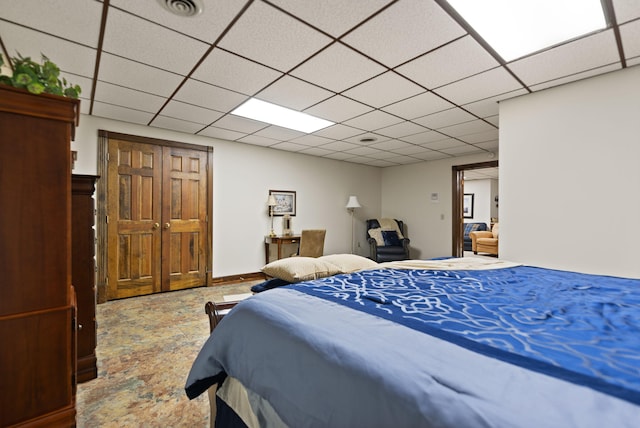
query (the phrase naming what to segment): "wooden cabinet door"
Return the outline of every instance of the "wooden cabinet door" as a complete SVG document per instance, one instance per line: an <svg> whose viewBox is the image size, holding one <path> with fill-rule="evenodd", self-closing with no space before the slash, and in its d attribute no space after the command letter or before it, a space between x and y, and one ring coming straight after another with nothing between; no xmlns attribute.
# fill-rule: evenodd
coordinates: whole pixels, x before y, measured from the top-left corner
<svg viewBox="0 0 640 428"><path fill-rule="evenodd" d="M169 147L165 147L163 159L163 236L162 245L163 273L163 290L177 290L206 284L207 206L207 174L207 152Z"/></svg>
<svg viewBox="0 0 640 428"><path fill-rule="evenodd" d="M207 194L208 178L207 173L208 153L204 151L113 139L109 139L108 147L107 234L107 278L107 299L113 299L141 295L205 285L207 268Z"/></svg>

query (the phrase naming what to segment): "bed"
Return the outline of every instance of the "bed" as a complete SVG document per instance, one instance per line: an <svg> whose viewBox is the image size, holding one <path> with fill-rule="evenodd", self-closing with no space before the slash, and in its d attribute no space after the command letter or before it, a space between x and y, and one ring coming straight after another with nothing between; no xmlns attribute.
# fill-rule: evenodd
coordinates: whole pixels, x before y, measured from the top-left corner
<svg viewBox="0 0 640 428"><path fill-rule="evenodd" d="M184 390L191 399L210 389L217 409L216 426L365 427L631 427L640 424L640 280L569 272L518 265L498 260L484 262L479 259L452 259L444 260L391 262L364 269L300 282L259 293L238 304L217 326L194 361Z"/></svg>

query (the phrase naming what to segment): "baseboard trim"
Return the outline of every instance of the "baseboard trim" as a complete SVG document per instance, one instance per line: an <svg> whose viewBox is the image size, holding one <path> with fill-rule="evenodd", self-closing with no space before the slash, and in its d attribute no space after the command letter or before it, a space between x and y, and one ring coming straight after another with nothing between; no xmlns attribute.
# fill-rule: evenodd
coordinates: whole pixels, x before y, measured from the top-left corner
<svg viewBox="0 0 640 428"><path fill-rule="evenodd" d="M238 283L255 280L265 280L266 278L265 274L261 272L254 272L252 273L240 274L221 277L213 277L211 280L210 286L217 286Z"/></svg>

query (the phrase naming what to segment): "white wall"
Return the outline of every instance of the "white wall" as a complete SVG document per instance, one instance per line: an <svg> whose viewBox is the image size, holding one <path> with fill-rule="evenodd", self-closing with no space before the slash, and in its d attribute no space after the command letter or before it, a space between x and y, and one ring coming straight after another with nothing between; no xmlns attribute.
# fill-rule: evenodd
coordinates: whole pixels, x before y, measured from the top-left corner
<svg viewBox="0 0 640 428"><path fill-rule="evenodd" d="M506 101L500 103L500 253L502 258L546 267L620 276L640 277L640 230L637 226L640 212L640 166L640 67L634 67Z"/></svg>
<svg viewBox="0 0 640 428"><path fill-rule="evenodd" d="M298 233L304 228L326 228L325 253L349 253L351 249L351 218L345 207L349 195L357 195L362 207L355 212L356 234L362 245L355 252L368 255L364 233L364 219L379 216L381 203L381 172L379 168L315 157L239 143L219 140L82 115L71 150L79 151L74 174L97 174L98 129L214 147L213 177L213 277L218 277L256 272L264 265L264 236L269 233L270 225L266 203L269 189L297 191L297 215L292 218L293 232ZM274 230L281 234L281 217L275 217Z"/></svg>
<svg viewBox="0 0 640 428"><path fill-rule="evenodd" d="M496 180L486 179L482 179L480 180L470 180L464 182L464 193L470 193L474 194L474 205L473 218L464 218L464 222L481 222L486 224L488 228L490 227L492 214L492 206L495 207L492 194L492 182Z"/></svg>
<svg viewBox="0 0 640 428"><path fill-rule="evenodd" d="M452 255L452 166L469 164L489 161L497 158L489 158L487 154L477 155L453 158L395 167L387 167L382 170L382 201L381 216L396 218L406 222L407 234L411 241L411 257L415 259L423 259ZM431 200L431 193L438 193L438 199L437 203Z"/></svg>

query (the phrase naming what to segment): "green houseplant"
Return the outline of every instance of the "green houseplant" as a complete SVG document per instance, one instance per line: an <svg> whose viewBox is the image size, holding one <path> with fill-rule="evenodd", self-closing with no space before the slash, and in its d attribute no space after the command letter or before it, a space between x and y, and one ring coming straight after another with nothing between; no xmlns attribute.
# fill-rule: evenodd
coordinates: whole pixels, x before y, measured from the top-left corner
<svg viewBox="0 0 640 428"><path fill-rule="evenodd" d="M25 89L30 92L35 94L46 93L63 96L71 98L77 98L81 92L80 86L70 84L64 78L60 79L59 75L60 71L59 67L42 54L42 64L35 62L29 57L23 57L18 53L16 57L10 58L8 64L14 72L10 75L0 74L0 84L8 85L13 87ZM2 54L0 54L0 68L5 64Z"/></svg>

